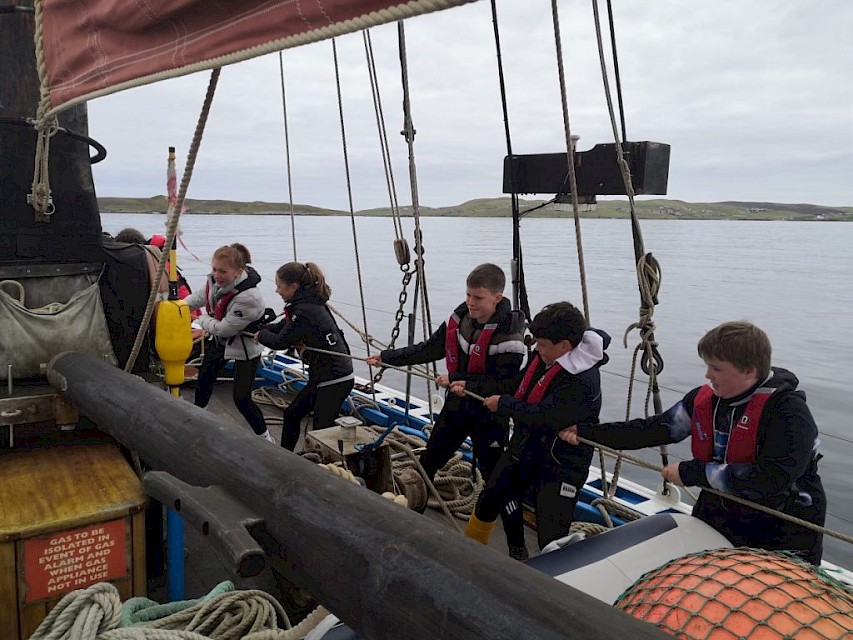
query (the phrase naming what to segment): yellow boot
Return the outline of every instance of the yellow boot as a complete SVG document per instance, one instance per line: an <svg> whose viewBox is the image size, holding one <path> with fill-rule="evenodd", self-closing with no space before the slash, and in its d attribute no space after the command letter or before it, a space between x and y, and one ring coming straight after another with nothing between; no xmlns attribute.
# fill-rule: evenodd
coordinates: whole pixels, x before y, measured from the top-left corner
<svg viewBox="0 0 853 640"><path fill-rule="evenodd" d="M496 520L489 522L481 521L473 512L469 519L465 532L465 536L486 545L496 525Z"/></svg>

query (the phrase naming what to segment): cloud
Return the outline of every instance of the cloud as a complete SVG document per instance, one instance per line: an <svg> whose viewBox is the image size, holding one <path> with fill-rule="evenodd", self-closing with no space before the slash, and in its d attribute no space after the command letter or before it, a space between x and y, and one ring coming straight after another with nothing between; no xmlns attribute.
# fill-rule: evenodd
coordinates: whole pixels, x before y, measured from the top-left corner
<svg viewBox="0 0 853 640"><path fill-rule="evenodd" d="M853 5L845 0L829 0L816 5L773 1L694 3L632 0L615 5L616 38L628 137L633 140L653 140L672 144L669 197L692 201L750 200L853 206L853 142L851 126L853 50L850 40ZM420 203L443 207L475 198L500 195L502 162L507 146L499 87L490 3L481 2L407 21L405 31ZM272 55L224 68L190 187L189 197L281 201L289 199L278 55ZM185 159L209 78L207 72L101 98L90 103L90 133L108 147L109 158L95 168L98 195L141 196L165 192L165 149L174 145ZM296 202L341 209L349 207L332 43L322 42L283 53L293 198ZM515 153L557 152L566 149L550 4L542 0L507 0L497 4L512 148ZM354 34L336 40L353 207L359 210L389 204L362 36ZM590 3L574 1L558 3L571 131L581 136L579 149L614 140L604 95ZM370 31L400 203L410 202L406 145L402 135L402 96L396 24ZM614 87L613 64L608 62L609 79ZM605 48L610 59L609 35L604 32Z"/></svg>

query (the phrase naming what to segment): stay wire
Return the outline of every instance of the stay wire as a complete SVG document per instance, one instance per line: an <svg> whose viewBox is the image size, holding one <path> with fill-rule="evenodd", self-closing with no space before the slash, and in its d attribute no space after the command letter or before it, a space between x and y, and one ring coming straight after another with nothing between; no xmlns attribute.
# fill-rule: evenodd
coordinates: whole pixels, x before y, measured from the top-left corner
<svg viewBox="0 0 853 640"><path fill-rule="evenodd" d="M524 275L520 227L519 200L517 190L517 180L513 153L507 101L507 96L497 11L496 0L491 0L491 9L496 55L496 60L507 151L507 159L509 163L511 198L511 209L513 224L513 254L514 266L512 276L514 288L513 293L513 306L523 312L528 320L531 316Z"/></svg>
<svg viewBox="0 0 853 640"><path fill-rule="evenodd" d="M352 184L348 156L346 133L340 77L340 72L337 52L336 39L332 38L332 46L340 123L343 157L352 233L354 253L356 265L363 324L365 337L369 335L365 304L364 288L360 260L359 248L352 192ZM371 366L370 371L371 378L373 374ZM369 344L365 344L369 349Z"/></svg>
<svg viewBox="0 0 853 640"><path fill-rule="evenodd" d="M368 73L370 82L382 158L395 235L398 240L402 240L404 235L400 215L399 206L388 142L387 131L382 104L378 78L370 33L370 30L363 30L363 37Z"/></svg>
<svg viewBox="0 0 853 640"><path fill-rule="evenodd" d="M297 250L295 224L295 218L293 196L290 146L286 99L285 78L283 60L283 52L279 52L280 81L281 87L284 138L287 173L288 192L289 198L289 207L293 252L293 260L297 262Z"/></svg>
<svg viewBox="0 0 853 640"><path fill-rule="evenodd" d="M398 49L401 68L401 80L403 96L403 112L404 122L402 134L405 138L408 151L408 163L412 202L412 209L414 222L415 252L415 263L417 274L416 287L421 293L422 326L424 338L428 337L432 332L431 312L429 303L425 269L423 239L420 223L420 210L417 173L415 161L414 142L416 131L413 124L408 76L407 54L404 22L400 20L397 24L398 30ZM430 416L432 416L432 395L433 387L427 382L427 395L429 399ZM435 374L436 368L433 362L432 370Z"/></svg>
<svg viewBox="0 0 853 640"><path fill-rule="evenodd" d="M382 101L371 38L369 30L363 30L363 37L377 127L391 211L391 215L396 238L394 243L395 253L402 276L401 291L398 297L399 306L395 315L395 323L391 331L390 348L394 348L404 315L404 307L408 294L407 288L412 278L410 256L404 234L392 164ZM372 378L374 384L380 383L385 369L380 369Z"/></svg>
<svg viewBox="0 0 853 640"><path fill-rule="evenodd" d="M614 75L616 86L617 98L621 124L622 134L622 140L627 142L626 123L624 112L623 99L621 84L621 76L619 70L618 57L612 6L611 0L607 0L608 19L611 42L611 49L614 67Z"/></svg>

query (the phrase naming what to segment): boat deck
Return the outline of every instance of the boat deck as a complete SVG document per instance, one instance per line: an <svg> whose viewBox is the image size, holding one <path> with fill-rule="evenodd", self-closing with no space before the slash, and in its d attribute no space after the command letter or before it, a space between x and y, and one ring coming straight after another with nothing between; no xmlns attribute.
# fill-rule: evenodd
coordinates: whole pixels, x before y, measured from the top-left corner
<svg viewBox="0 0 853 640"><path fill-rule="evenodd" d="M218 584L229 577L227 571L217 556L213 552L209 543L201 532L188 525L185 529L185 598L198 598L208 593ZM224 382L217 386L209 404L207 410L221 417L233 421L236 427L245 430L246 437L255 437L248 425L237 410L232 400L230 383ZM461 536L466 523L460 519L450 522L445 514L439 510L428 508L423 516L450 527L457 527ZM494 549L496 553L507 554L506 538L501 526L497 526L488 546ZM168 599L164 579L150 581L151 598L164 602ZM526 541L531 557L539 554L535 530L526 526ZM270 430L277 442L281 441L281 421L269 420ZM260 405L265 416L274 418L281 416L281 410L271 405ZM189 385L183 390L183 399L193 402L193 387Z"/></svg>

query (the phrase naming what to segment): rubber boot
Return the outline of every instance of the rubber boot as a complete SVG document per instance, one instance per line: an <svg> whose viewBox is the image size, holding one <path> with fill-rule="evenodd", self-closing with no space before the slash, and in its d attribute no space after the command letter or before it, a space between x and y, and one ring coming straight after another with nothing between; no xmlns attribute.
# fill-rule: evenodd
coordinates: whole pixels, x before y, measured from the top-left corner
<svg viewBox="0 0 853 640"><path fill-rule="evenodd" d="M487 522L481 521L473 512L469 519L465 532L465 536L483 544L488 544L489 539L496 525L497 520Z"/></svg>

